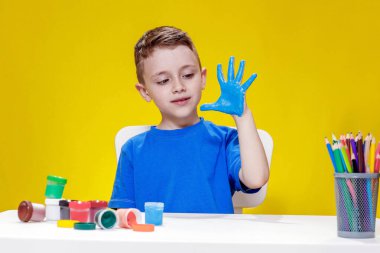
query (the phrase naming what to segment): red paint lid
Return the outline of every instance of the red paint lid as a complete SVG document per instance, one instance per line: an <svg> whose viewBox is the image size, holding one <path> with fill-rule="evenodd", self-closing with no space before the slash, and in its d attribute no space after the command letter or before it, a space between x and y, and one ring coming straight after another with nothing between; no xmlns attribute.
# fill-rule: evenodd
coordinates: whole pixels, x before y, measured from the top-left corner
<svg viewBox="0 0 380 253"><path fill-rule="evenodd" d="M93 201L89 201L91 205L91 208L105 207L104 208L108 207L108 203L107 201L97 200L91 200Z"/></svg>
<svg viewBox="0 0 380 253"><path fill-rule="evenodd" d="M90 202L84 201L73 201L69 203L69 207L71 208L78 209L86 209L90 208Z"/></svg>
<svg viewBox="0 0 380 253"><path fill-rule="evenodd" d="M20 220L24 222L28 222L31 218L33 213L33 206L31 202L29 201L23 201L19 204L18 211L18 216Z"/></svg>

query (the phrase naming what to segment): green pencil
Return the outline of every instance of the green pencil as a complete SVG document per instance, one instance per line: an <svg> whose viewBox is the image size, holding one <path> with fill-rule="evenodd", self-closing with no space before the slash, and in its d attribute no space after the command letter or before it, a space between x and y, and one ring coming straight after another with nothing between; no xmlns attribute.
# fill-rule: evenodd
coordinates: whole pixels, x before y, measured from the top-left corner
<svg viewBox="0 0 380 253"><path fill-rule="evenodd" d="M333 150L334 157L336 164L338 173L343 173L344 171L343 165L341 161L340 155L340 151L338 147L338 143L336 143L338 142L334 143L332 148Z"/></svg>
<svg viewBox="0 0 380 253"><path fill-rule="evenodd" d="M348 157L346 151L345 151L343 146L340 142L339 144L339 149L342 155L344 161L346 165L347 170L349 173L353 173L353 171L350 161L349 162Z"/></svg>

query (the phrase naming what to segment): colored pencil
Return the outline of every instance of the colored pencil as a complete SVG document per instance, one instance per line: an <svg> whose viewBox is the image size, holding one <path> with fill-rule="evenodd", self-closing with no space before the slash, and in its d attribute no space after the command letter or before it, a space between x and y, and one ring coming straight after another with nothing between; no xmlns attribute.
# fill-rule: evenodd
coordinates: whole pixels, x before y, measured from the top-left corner
<svg viewBox="0 0 380 253"><path fill-rule="evenodd" d="M379 173L380 165L380 142L379 142L376 149L375 156L375 160L376 158L374 169L374 173Z"/></svg>
<svg viewBox="0 0 380 253"><path fill-rule="evenodd" d="M350 143L351 141L351 149L355 157L356 161L357 163L358 161L358 155L356 145L356 143L354 139L353 134L351 134Z"/></svg>
<svg viewBox="0 0 380 253"><path fill-rule="evenodd" d="M375 137L372 137L370 149L369 159L370 169L370 173L374 173L374 169L375 159L376 158L375 155L375 150L376 144Z"/></svg>
<svg viewBox="0 0 380 253"><path fill-rule="evenodd" d="M360 131L359 133L357 142L358 152L358 163L359 173L364 173L365 171L364 165L363 148L363 143L362 141Z"/></svg>
<svg viewBox="0 0 380 253"><path fill-rule="evenodd" d="M351 146L350 139L350 135L351 134L347 133L346 138L346 144L348 151L348 157L351 162Z"/></svg>
<svg viewBox="0 0 380 253"><path fill-rule="evenodd" d="M336 162L337 172L339 173L343 173L344 171L344 170L340 154L340 151L338 147L338 143L337 142L333 144L332 148L334 156L335 164Z"/></svg>
<svg viewBox="0 0 380 253"><path fill-rule="evenodd" d="M343 151L345 152L348 159L348 163L352 164L351 163L350 155L348 150L347 143L346 139L344 135L341 135L340 140L341 138L342 150Z"/></svg>
<svg viewBox="0 0 380 253"><path fill-rule="evenodd" d="M375 164L374 173L379 173L380 165L380 154L377 154L376 156L376 160Z"/></svg>
<svg viewBox="0 0 380 253"><path fill-rule="evenodd" d="M332 134L332 138L333 142L332 141L333 144L338 142L338 141L334 134Z"/></svg>
<svg viewBox="0 0 380 253"><path fill-rule="evenodd" d="M326 137L325 136L325 141L329 154L331 160L333 164L334 170L336 172L338 172L336 164L334 157L334 156L331 145Z"/></svg>
<svg viewBox="0 0 380 253"><path fill-rule="evenodd" d="M353 172L352 168L351 163L348 159L346 151L342 143L339 143L339 149L340 149L344 164L345 169L346 167L347 172L351 173Z"/></svg>
<svg viewBox="0 0 380 253"><path fill-rule="evenodd" d="M354 173L358 173L358 168L357 161L354 155L353 154L353 150L351 150L351 158L353 170Z"/></svg>
<svg viewBox="0 0 380 253"><path fill-rule="evenodd" d="M371 140L370 142L371 137L370 134L368 134L365 139L364 151L364 155L365 171L366 173L370 173L369 162L369 152L370 144Z"/></svg>

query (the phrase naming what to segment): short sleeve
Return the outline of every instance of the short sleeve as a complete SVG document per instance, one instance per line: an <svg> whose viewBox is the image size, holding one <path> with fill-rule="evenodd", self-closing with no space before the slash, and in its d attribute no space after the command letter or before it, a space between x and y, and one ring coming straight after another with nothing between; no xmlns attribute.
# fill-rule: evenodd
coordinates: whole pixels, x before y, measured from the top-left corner
<svg viewBox="0 0 380 253"><path fill-rule="evenodd" d="M229 175L230 187L236 191L241 191L245 193L254 193L258 192L261 188L254 189L250 189L244 185L241 181L239 177L239 172L241 168L240 148L239 143L237 130L232 128L228 130L226 138L226 151L228 171Z"/></svg>
<svg viewBox="0 0 380 253"><path fill-rule="evenodd" d="M111 208L135 208L136 206L135 202L134 183L134 176L133 165L131 161L132 155L132 142L128 141L123 147L121 151L117 168L111 199L108 206Z"/></svg>

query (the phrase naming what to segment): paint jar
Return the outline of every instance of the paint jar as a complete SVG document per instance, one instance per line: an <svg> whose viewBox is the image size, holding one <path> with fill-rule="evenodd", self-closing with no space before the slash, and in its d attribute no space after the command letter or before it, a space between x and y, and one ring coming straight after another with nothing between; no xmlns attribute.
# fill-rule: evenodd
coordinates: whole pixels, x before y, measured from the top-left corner
<svg viewBox="0 0 380 253"><path fill-rule="evenodd" d="M46 210L46 220L49 221L55 221L60 220L60 210L59 201L62 199L51 199L47 198L46 200L45 198Z"/></svg>
<svg viewBox="0 0 380 253"><path fill-rule="evenodd" d="M100 210L104 209L108 207L108 202L106 201L97 200L94 200L90 201L90 216L89 220L90 222L94 222L95 220L95 214Z"/></svg>
<svg viewBox="0 0 380 253"><path fill-rule="evenodd" d="M54 199L58 199L62 198L64 188L67 182L67 179L61 177L50 175L47 178L47 183L45 193L45 197L47 198Z"/></svg>
<svg viewBox="0 0 380 253"><path fill-rule="evenodd" d="M145 206L144 204L145 210L145 223L148 224L158 225L162 225L163 219L163 217L164 203L160 202L145 202Z"/></svg>
<svg viewBox="0 0 380 253"><path fill-rule="evenodd" d="M72 201L68 200L61 200L59 201L60 211L60 220L70 220L70 212L69 203Z"/></svg>
<svg viewBox="0 0 380 253"><path fill-rule="evenodd" d="M118 222L118 218L116 213L114 210L110 209L106 208L108 209L102 209L98 211L95 215L95 223L102 229L112 229Z"/></svg>
<svg viewBox="0 0 380 253"><path fill-rule="evenodd" d="M21 221L25 222L32 221L39 222L44 221L45 217L45 214L46 210L44 205L42 204L31 203L30 201L25 200L20 203L18 207L18 216L20 220Z"/></svg>
<svg viewBox="0 0 380 253"><path fill-rule="evenodd" d="M133 225L142 223L142 218L141 213L138 209L132 208L128 208L130 209L119 209L116 211L118 218L119 223L119 227L124 228L132 228Z"/></svg>
<svg viewBox="0 0 380 253"><path fill-rule="evenodd" d="M90 204L90 202L74 201L73 201L69 203L70 211L70 219L75 220L77 220L81 222L88 222L89 218Z"/></svg>

